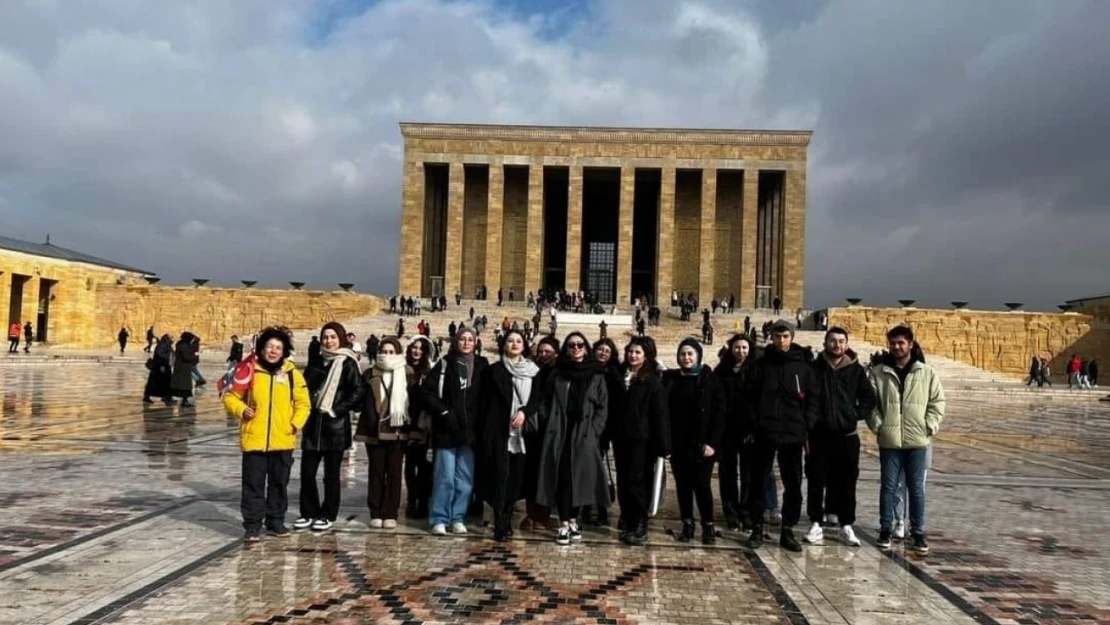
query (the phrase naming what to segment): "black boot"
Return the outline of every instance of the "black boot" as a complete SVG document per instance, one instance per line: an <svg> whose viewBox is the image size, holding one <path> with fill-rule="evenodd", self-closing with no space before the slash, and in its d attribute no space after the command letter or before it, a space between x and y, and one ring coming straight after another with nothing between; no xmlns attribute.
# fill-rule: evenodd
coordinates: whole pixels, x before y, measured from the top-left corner
<svg viewBox="0 0 1110 625"><path fill-rule="evenodd" d="M679 542L689 542L695 537L695 527L692 519L684 519L682 522L682 529L678 539Z"/></svg>
<svg viewBox="0 0 1110 625"><path fill-rule="evenodd" d="M787 551L797 552L801 552L802 548L794 535L793 528L787 527L783 527L780 537L780 546Z"/></svg>
<svg viewBox="0 0 1110 625"><path fill-rule="evenodd" d="M756 524L753 527L747 543L748 547L754 550L762 547L764 542L763 535L763 529L762 525Z"/></svg>
<svg viewBox="0 0 1110 625"><path fill-rule="evenodd" d="M716 542L716 529L713 523L702 523L702 543L705 545L714 545Z"/></svg>
<svg viewBox="0 0 1110 625"><path fill-rule="evenodd" d="M646 544L648 540L648 536L645 521L642 520L637 522L633 530L626 536L626 544L636 546L640 546Z"/></svg>

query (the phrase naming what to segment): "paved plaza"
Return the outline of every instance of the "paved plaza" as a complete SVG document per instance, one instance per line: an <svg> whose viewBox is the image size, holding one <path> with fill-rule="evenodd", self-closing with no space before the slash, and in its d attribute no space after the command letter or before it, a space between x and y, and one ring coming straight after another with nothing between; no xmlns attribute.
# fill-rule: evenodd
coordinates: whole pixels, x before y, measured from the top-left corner
<svg viewBox="0 0 1110 625"><path fill-rule="evenodd" d="M214 389L200 392L197 408L144 406L139 400L146 372L140 363L85 364L0 363L0 510L0 623L49 624L475 623L480 622L897 624L990 623L1015 624L1110 623L1110 543L1105 536L1110 497L1110 405L1089 399L966 390L950 392L947 420L929 479L929 525L932 553L920 558L897 549L886 556L873 547L877 523L877 458L872 444L862 463L859 530L865 546L852 550L830 539L792 555L770 544L755 554L742 546L743 537L725 532L714 548L681 546L665 532L678 526L673 496L655 524L649 548L619 547L614 530L588 528L584 544L559 548L548 532L521 533L507 545L494 543L476 519L470 537L434 538L420 522L402 522L396 531L370 530L365 505L366 455L359 449L345 467L344 504L336 530L324 535L302 534L244 547L238 509L239 458L236 422L225 417ZM290 488L293 517L299 485L295 476Z"/></svg>

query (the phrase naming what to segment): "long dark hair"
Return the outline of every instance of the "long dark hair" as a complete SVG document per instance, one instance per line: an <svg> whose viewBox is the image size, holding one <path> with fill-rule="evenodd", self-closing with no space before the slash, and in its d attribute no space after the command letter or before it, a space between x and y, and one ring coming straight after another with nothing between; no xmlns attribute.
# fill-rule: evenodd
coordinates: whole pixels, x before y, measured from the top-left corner
<svg viewBox="0 0 1110 625"><path fill-rule="evenodd" d="M608 362L605 364L606 368L613 369L619 369L621 365L621 353L617 348L615 342L611 339L606 337L600 339L594 343L591 349L591 352L595 352L599 346L607 346L611 352L611 356Z"/></svg>
<svg viewBox="0 0 1110 625"><path fill-rule="evenodd" d="M585 345L585 355L583 362L595 361L589 341L584 334L578 331L573 331L564 337L559 353L559 362L574 362L569 358L568 344L573 337L578 337Z"/></svg>
<svg viewBox="0 0 1110 625"><path fill-rule="evenodd" d="M323 325L320 331L319 336L322 338L325 331L331 329L337 333L339 340L340 348L351 348L351 344L346 330L343 325L338 322L332 321Z"/></svg>

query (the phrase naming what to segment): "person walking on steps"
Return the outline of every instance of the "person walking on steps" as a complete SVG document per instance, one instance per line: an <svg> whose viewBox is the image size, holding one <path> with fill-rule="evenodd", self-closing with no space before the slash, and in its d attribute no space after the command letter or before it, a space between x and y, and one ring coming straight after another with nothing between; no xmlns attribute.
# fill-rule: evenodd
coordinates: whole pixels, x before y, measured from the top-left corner
<svg viewBox="0 0 1110 625"><path fill-rule="evenodd" d="M299 531L308 529L319 532L331 530L338 516L341 496L341 467L344 454L352 446L352 413L361 410L365 392L357 357L346 338L346 331L340 323L330 322L321 327L320 358L307 368L304 374L312 405L301 439L302 459L300 477L299 517L293 522L293 529ZM324 467L324 496L321 502L317 484L317 472L322 462Z"/></svg>
<svg viewBox="0 0 1110 625"><path fill-rule="evenodd" d="M766 481L777 457L783 487L782 524L779 543L782 548L791 551L802 550L792 530L800 519L802 499L802 464L803 448L809 432L816 424L819 414L819 388L805 350L793 343L794 331L786 321L777 321L770 329L772 343L766 349L763 356L754 363L749 381L748 396L752 406L755 456L752 469L750 515L754 525L747 545L754 550L763 544L763 517L766 504Z"/></svg>
<svg viewBox="0 0 1110 625"><path fill-rule="evenodd" d="M860 542L854 531L856 511L856 491L859 472L860 443L858 425L869 417L876 404L875 394L866 371L858 361L855 352L848 348L848 331L834 326L826 332L823 351L813 365L821 391L821 412L816 426L810 433L808 444L809 450L805 467L808 486L807 498L807 513L812 525L804 540L811 544L822 544L824 536L822 524L825 514L835 515L840 528L840 541L849 546L859 546Z"/></svg>
<svg viewBox="0 0 1110 625"><path fill-rule="evenodd" d="M678 369L665 372L663 380L669 404L672 446L671 461L682 524L679 542L690 542L695 536L693 509L695 498L701 519L703 544L711 545L716 543L716 531L713 521L713 501L711 483L713 464L724 433L724 416L726 400L721 382L702 362L702 346L693 337L680 342L676 358Z"/></svg>

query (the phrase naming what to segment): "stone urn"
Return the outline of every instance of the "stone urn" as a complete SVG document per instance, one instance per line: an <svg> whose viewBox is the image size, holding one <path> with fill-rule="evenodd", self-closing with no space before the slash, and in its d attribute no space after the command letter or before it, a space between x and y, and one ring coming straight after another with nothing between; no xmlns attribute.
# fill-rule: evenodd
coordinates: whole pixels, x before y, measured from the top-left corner
<svg viewBox="0 0 1110 625"><path fill-rule="evenodd" d="M248 289L252 287L257 284L257 280L241 280L242 284Z"/></svg>
<svg viewBox="0 0 1110 625"><path fill-rule="evenodd" d="M862 301L862 298L857 298L854 297L850 298L846 298L847 303L848 301L849 306L855 306L859 305Z"/></svg>
<svg viewBox="0 0 1110 625"><path fill-rule="evenodd" d="M354 285L354 283L338 283L338 286L345 292L350 292Z"/></svg>
<svg viewBox="0 0 1110 625"><path fill-rule="evenodd" d="M305 284L304 282L294 281L290 281L289 283L294 290L301 290L302 288Z"/></svg>
<svg viewBox="0 0 1110 625"><path fill-rule="evenodd" d="M200 287L203 286L209 282L209 279L192 279L196 287Z"/></svg>
<svg viewBox="0 0 1110 625"><path fill-rule="evenodd" d="M1016 311L1020 309L1023 305L1023 303L1015 302L1007 302L1003 304L1011 311Z"/></svg>
<svg viewBox="0 0 1110 625"><path fill-rule="evenodd" d="M951 304L954 308L958 310L966 308L969 302L963 301L952 301Z"/></svg>
<svg viewBox="0 0 1110 625"><path fill-rule="evenodd" d="M161 281L161 278L157 276L144 276L144 280L151 285L155 285Z"/></svg>
<svg viewBox="0 0 1110 625"><path fill-rule="evenodd" d="M897 301L902 305L903 308L908 308L914 305L916 300L908 299L902 299Z"/></svg>

